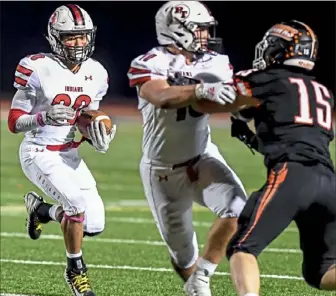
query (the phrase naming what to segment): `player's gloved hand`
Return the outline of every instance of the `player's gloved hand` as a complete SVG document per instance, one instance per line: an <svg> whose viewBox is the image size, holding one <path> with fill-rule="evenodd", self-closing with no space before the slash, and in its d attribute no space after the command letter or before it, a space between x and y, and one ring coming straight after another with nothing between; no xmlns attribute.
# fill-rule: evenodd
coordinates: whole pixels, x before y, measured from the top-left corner
<svg viewBox="0 0 336 296"><path fill-rule="evenodd" d="M73 120L76 115L76 111L70 107L59 104L58 105L54 105L47 111L40 112L39 115L38 120L41 125L64 126L69 124L68 120Z"/></svg>
<svg viewBox="0 0 336 296"><path fill-rule="evenodd" d="M198 99L205 99L216 102L222 105L228 104L232 104L235 100L237 95L235 87L229 84L222 82L218 82L214 83L202 83L197 85L195 90L195 94Z"/></svg>
<svg viewBox="0 0 336 296"><path fill-rule="evenodd" d="M89 134L92 145L96 150L97 151L101 153L106 153L109 147L110 142L112 141L115 136L116 132L116 125L113 125L110 134L107 134L105 126L103 122L96 120L92 121L87 130L88 130L88 134Z"/></svg>

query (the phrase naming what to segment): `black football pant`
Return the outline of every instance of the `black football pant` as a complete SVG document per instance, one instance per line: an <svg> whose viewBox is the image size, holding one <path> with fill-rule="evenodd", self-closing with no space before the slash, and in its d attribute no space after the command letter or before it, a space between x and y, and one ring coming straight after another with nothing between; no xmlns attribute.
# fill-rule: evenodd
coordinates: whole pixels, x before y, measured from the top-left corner
<svg viewBox="0 0 336 296"><path fill-rule="evenodd" d="M295 162L287 162L278 164L268 170L268 179L266 183L259 191L252 193L238 221L238 230L230 242L227 249L227 255L229 259L236 252L244 252L252 254L257 257L274 239L282 233L293 220L296 222L300 236L300 245L303 255L302 271L306 282L315 288L319 288L321 280L326 271L336 262L336 190L335 173L329 168L321 164L307 165Z"/></svg>

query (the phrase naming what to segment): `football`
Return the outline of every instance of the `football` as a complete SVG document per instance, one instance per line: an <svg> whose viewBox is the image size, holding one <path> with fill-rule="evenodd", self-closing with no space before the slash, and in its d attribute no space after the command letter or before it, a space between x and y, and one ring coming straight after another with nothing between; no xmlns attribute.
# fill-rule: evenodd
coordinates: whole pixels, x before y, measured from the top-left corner
<svg viewBox="0 0 336 296"><path fill-rule="evenodd" d="M89 126L92 121L97 120L102 121L105 125L106 130L107 134L111 134L112 125L113 125L111 120L109 116L103 112L99 110L89 110L87 111L82 111L80 115L77 119L76 124L79 131L84 137L90 139L89 135L87 131L87 127Z"/></svg>

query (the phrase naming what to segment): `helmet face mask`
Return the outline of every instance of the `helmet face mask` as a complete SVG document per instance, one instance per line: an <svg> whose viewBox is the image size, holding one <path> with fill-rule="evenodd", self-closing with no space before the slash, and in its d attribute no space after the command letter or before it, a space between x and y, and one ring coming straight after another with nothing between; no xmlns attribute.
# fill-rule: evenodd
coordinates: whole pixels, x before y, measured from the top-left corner
<svg viewBox="0 0 336 296"><path fill-rule="evenodd" d="M53 32L53 35L56 41L57 53L67 62L74 64L79 64L83 62L89 58L92 54L94 50L94 44L96 31L96 27L92 30L84 31L78 31L71 33L67 31L63 32L61 31ZM77 46L76 39L81 40L82 44ZM75 41L75 42L69 42L68 40Z"/></svg>
<svg viewBox="0 0 336 296"><path fill-rule="evenodd" d="M264 53L268 46L268 42L267 42L266 38L262 38L264 39L258 43L257 44L255 48L255 58L253 61L253 69L262 70L266 68L267 66L267 64L264 58Z"/></svg>
<svg viewBox="0 0 336 296"><path fill-rule="evenodd" d="M164 45L171 45L171 44L180 49L197 54L201 54L207 52L210 44L211 49L215 50L222 47L222 38L216 38L216 33L215 29L218 24L207 8L201 3L197 1L169 1L160 8L156 15L156 31L159 44Z"/></svg>
<svg viewBox="0 0 336 296"><path fill-rule="evenodd" d="M95 45L96 27L94 26L90 17L85 10L76 5L69 5L58 7L49 20L48 27L48 33L47 40L49 41L52 51L64 61L71 64L79 64L90 58L94 51Z"/></svg>
<svg viewBox="0 0 336 296"><path fill-rule="evenodd" d="M262 70L274 64L280 64L298 67L308 70L312 70L314 67L317 55L318 43L317 37L310 27L303 23L296 21L289 21L291 22L281 23L275 25L267 31L263 39L255 46L255 58L253 62L253 69Z"/></svg>

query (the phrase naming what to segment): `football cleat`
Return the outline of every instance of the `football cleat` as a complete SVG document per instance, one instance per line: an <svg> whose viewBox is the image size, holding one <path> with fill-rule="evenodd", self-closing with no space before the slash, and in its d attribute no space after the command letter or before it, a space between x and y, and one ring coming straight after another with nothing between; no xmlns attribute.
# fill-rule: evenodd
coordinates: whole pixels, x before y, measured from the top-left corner
<svg viewBox="0 0 336 296"><path fill-rule="evenodd" d="M209 274L207 270L196 270L189 278L187 282L185 283L184 287L184 291L186 295L191 296L211 296L210 283L210 279Z"/></svg>
<svg viewBox="0 0 336 296"><path fill-rule="evenodd" d="M70 288L74 296L95 296L89 281L86 269L82 270L82 271L74 269L70 269L66 268L64 273L64 277L66 282Z"/></svg>
<svg viewBox="0 0 336 296"><path fill-rule="evenodd" d="M41 204L45 202L43 198L39 196L34 192L29 192L24 196L24 200L28 216L26 220L26 226L27 232L30 238L34 240L38 239L40 236L42 232L42 222L38 219L37 209Z"/></svg>

